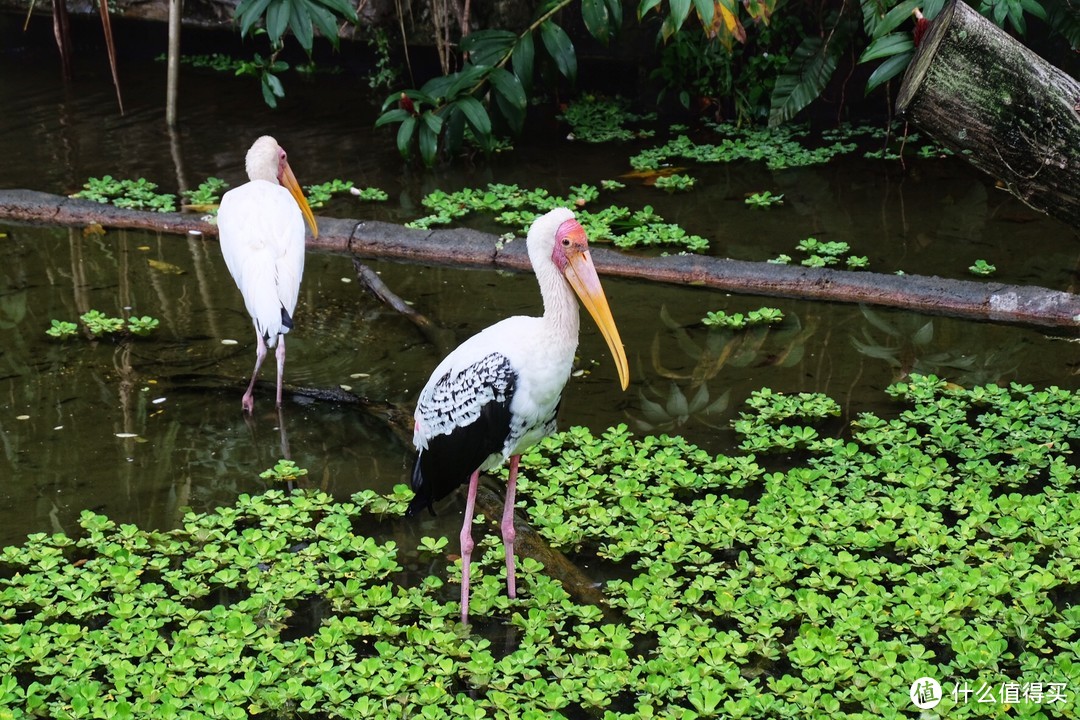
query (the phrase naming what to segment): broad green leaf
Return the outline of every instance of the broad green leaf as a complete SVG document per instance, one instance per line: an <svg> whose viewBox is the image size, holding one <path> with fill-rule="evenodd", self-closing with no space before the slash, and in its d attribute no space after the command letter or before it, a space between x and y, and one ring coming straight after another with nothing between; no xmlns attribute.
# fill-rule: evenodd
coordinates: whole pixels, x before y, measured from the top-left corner
<svg viewBox="0 0 1080 720"><path fill-rule="evenodd" d="M502 68L493 68L489 80L499 96L503 98L513 106L521 110L525 109L527 101L526 95L519 79L512 73Z"/></svg>
<svg viewBox="0 0 1080 720"><path fill-rule="evenodd" d="M438 134L432 131L428 125L425 124L420 126L419 133L419 145L421 158L425 166L430 168L434 165L438 150Z"/></svg>
<svg viewBox="0 0 1080 720"><path fill-rule="evenodd" d="M1020 0L1020 4L1024 11L1043 21L1047 21L1048 17L1046 10L1038 0ZM1073 6L1073 13L1077 13L1077 9ZM1080 14L1076 14L1075 17L1080 17Z"/></svg>
<svg viewBox="0 0 1080 720"><path fill-rule="evenodd" d="M459 152L463 143L463 138L465 123L464 115L460 112L456 106L450 106L447 112L447 116L445 121L446 131L445 141L447 154L450 156L456 156Z"/></svg>
<svg viewBox="0 0 1080 720"><path fill-rule="evenodd" d="M837 63L835 54L826 52L823 39L819 37L808 37L801 42L775 83L772 93L769 126L777 126L791 119L820 95L835 69Z"/></svg>
<svg viewBox="0 0 1080 720"><path fill-rule="evenodd" d="M355 8L348 0L304 0L311 5L320 4L324 6L337 15L351 22L357 22L358 20Z"/></svg>
<svg viewBox="0 0 1080 720"><path fill-rule="evenodd" d="M497 106L505 119L511 130L516 135L520 135L523 129L526 115L524 106L518 107L513 104L502 94L497 94L495 97Z"/></svg>
<svg viewBox="0 0 1080 720"><path fill-rule="evenodd" d="M904 0L882 16L874 16L876 21L871 29L866 30L872 39L880 38L890 33L906 21L913 19L912 13L915 8L921 8L922 4L919 0ZM876 3L867 3L868 6ZM864 26L866 20L864 14Z"/></svg>
<svg viewBox="0 0 1080 720"><path fill-rule="evenodd" d="M905 70L909 63L914 53L912 50L898 55L894 55L888 58L877 67L871 75L867 82L865 93L868 94L879 86L895 77Z"/></svg>
<svg viewBox="0 0 1080 720"><path fill-rule="evenodd" d="M864 51L859 59L860 63L868 62L880 58L887 57L914 50L914 42L908 33L892 33L873 41Z"/></svg>
<svg viewBox="0 0 1080 720"><path fill-rule="evenodd" d="M236 15L241 18L241 37L246 36L251 27L263 17L265 11L271 0L245 0L237 9Z"/></svg>
<svg viewBox="0 0 1080 720"><path fill-rule="evenodd" d="M527 92L531 85L534 63L534 44L532 34L528 33L520 38L513 50L511 59L514 72Z"/></svg>
<svg viewBox="0 0 1080 720"><path fill-rule="evenodd" d="M446 96L447 100L452 100L466 91L471 91L477 84L482 82L490 70L490 66L467 64L462 70L457 73L454 81L448 89Z"/></svg>
<svg viewBox="0 0 1080 720"><path fill-rule="evenodd" d="M294 0L291 3L291 12L289 26L303 49L310 55L313 41L313 30L311 20L304 0Z"/></svg>
<svg viewBox="0 0 1080 720"><path fill-rule="evenodd" d="M266 29L272 45L278 45L284 32L287 27L291 15L290 0L271 0L266 15Z"/></svg>
<svg viewBox="0 0 1080 720"><path fill-rule="evenodd" d="M421 91L437 101L433 104L438 104L438 100L447 98L451 87L457 79L458 73L455 72L448 75L434 77L428 81L422 86Z"/></svg>
<svg viewBox="0 0 1080 720"><path fill-rule="evenodd" d="M552 21L548 20L541 25L541 36L546 49L555 62L556 66L562 75L572 82L576 80L577 63L575 51L572 42L564 30Z"/></svg>
<svg viewBox="0 0 1080 720"><path fill-rule="evenodd" d="M416 117L410 116L403 121L399 127L397 135L397 146L401 155L406 158L410 157L412 140L417 124Z"/></svg>
<svg viewBox="0 0 1080 720"><path fill-rule="evenodd" d="M712 26L715 10L715 5L713 0L693 0L693 4L701 20L703 27L708 28Z"/></svg>
<svg viewBox="0 0 1080 720"><path fill-rule="evenodd" d="M603 44L607 44L610 37L610 32L608 8L606 0L582 0L581 5L583 22L590 34Z"/></svg>
<svg viewBox="0 0 1080 720"><path fill-rule="evenodd" d="M401 108L394 108L382 114L375 122L374 127L377 128L390 123L401 122L413 115Z"/></svg>
<svg viewBox="0 0 1080 720"><path fill-rule="evenodd" d="M689 13L692 4L692 0L670 0L670 16L671 26L674 32L679 31Z"/></svg>
<svg viewBox="0 0 1080 720"><path fill-rule="evenodd" d="M659 6L662 0L641 0L638 7L637 15L639 23L647 13L654 8Z"/></svg>
<svg viewBox="0 0 1080 720"><path fill-rule="evenodd" d="M471 33L460 40L460 50L469 54L471 63L478 65L496 65L510 52L517 39L517 34L502 30L484 30Z"/></svg>
<svg viewBox="0 0 1080 720"><path fill-rule="evenodd" d="M470 96L463 96L455 101L455 105L463 114L475 133L482 142L487 140L491 133L491 125L489 116L485 108L477 99Z"/></svg>
<svg viewBox="0 0 1080 720"><path fill-rule="evenodd" d="M308 6L308 10L316 27L318 28L321 35L329 40L336 49L339 44L337 26L337 22L333 13L323 6L318 4L313 3Z"/></svg>
<svg viewBox="0 0 1080 720"><path fill-rule="evenodd" d="M421 117L424 124L429 130L437 136L441 131L443 123L443 118L433 112L429 111L424 113Z"/></svg>
<svg viewBox="0 0 1080 720"><path fill-rule="evenodd" d="M623 17L621 0L606 0L608 7L611 28L613 33L618 33L622 25Z"/></svg>

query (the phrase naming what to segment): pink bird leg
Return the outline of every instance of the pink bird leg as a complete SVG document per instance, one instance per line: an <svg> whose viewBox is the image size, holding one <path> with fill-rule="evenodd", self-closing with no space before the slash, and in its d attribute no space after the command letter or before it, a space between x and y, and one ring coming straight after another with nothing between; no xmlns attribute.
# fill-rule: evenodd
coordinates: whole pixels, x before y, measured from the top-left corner
<svg viewBox="0 0 1080 720"><path fill-rule="evenodd" d="M461 602L462 624L468 624L468 614L470 579L470 564L474 543L471 532L480 471L478 469L471 475L468 490L464 521L460 535L462 570Z"/></svg>
<svg viewBox="0 0 1080 720"><path fill-rule="evenodd" d="M516 531L514 525L514 513L516 489L516 482L520 455L515 455L510 458L509 472L501 528L505 552L505 559L507 574L507 592L509 598L516 598L515 562L514 557L514 543L516 536Z"/></svg>

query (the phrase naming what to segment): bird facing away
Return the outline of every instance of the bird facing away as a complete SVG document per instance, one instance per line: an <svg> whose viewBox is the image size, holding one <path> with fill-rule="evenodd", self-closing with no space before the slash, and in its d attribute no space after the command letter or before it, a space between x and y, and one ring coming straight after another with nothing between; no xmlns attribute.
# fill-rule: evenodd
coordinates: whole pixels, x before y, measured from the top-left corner
<svg viewBox="0 0 1080 720"><path fill-rule="evenodd" d="M462 564L461 610L463 623L468 623L470 560L474 544L471 533L479 474L509 460L509 475L501 527L506 556L507 590L511 598L516 596L513 547L516 534L513 521L519 454L554 431L561 394L571 372L579 334L579 315L575 292L597 324L614 357L622 389L628 387L628 365L622 344L590 255L585 232L570 210L560 207L534 220L526 239L529 257L540 287L544 308L543 317L514 316L496 323L461 344L438 365L419 396L414 416L414 444L418 452L411 477L415 495L406 512L410 517L468 482L465 516L460 535Z"/></svg>
<svg viewBox="0 0 1080 720"><path fill-rule="evenodd" d="M314 237L319 236L315 218L287 161L286 153L271 136L263 136L255 141L245 157L249 182L224 193L218 213L218 224L221 250L230 273L240 290L257 334L257 357L251 381L242 399L242 409L250 415L253 410L253 389L268 348L277 345L277 407L281 406L285 349L284 336L293 326L292 317L297 301L304 264L305 235L304 220L310 225Z"/></svg>

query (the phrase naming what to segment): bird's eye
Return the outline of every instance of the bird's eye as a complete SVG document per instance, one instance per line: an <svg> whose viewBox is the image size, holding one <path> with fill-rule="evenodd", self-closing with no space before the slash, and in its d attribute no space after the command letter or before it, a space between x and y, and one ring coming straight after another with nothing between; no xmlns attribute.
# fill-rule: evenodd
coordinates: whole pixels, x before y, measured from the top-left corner
<svg viewBox="0 0 1080 720"><path fill-rule="evenodd" d="M562 240L562 245L565 247L569 247L571 244L571 240L568 238L564 237Z"/></svg>

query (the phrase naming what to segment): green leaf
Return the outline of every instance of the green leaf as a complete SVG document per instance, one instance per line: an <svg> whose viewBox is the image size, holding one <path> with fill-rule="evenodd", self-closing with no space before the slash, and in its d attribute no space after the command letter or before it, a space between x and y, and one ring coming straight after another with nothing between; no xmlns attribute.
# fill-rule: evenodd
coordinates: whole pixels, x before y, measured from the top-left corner
<svg viewBox="0 0 1080 720"><path fill-rule="evenodd" d="M880 58L887 57L914 50L914 42L908 33L894 33L882 37L870 43L859 59L859 64Z"/></svg>
<svg viewBox="0 0 1080 720"><path fill-rule="evenodd" d="M469 53L471 62L478 65L497 65L510 52L518 36L513 32L502 30L483 30L471 33L463 38L460 43L460 51Z"/></svg>
<svg viewBox="0 0 1080 720"><path fill-rule="evenodd" d="M691 6L691 0L670 0L670 17L672 33L677 32L681 27L689 13Z"/></svg>
<svg viewBox="0 0 1080 720"><path fill-rule="evenodd" d="M516 106L512 103L502 94L496 94L496 104L514 134L518 135L522 132L526 115L525 108Z"/></svg>
<svg viewBox="0 0 1080 720"><path fill-rule="evenodd" d="M617 34L622 25L623 17L621 0L606 0L608 8L612 33Z"/></svg>
<svg viewBox="0 0 1080 720"><path fill-rule="evenodd" d="M432 130L429 125L426 123L420 126L419 139L419 143L421 158L426 167L431 167L434 165L438 149L438 134Z"/></svg>
<svg viewBox="0 0 1080 720"><path fill-rule="evenodd" d="M489 80L498 94L516 108L524 110L527 103L527 98L521 83L517 76L502 68L493 68Z"/></svg>
<svg viewBox="0 0 1080 720"><path fill-rule="evenodd" d="M531 85L534 63L534 42L531 34L525 34L519 39L512 52L511 60L514 73L518 78L527 92Z"/></svg>
<svg viewBox="0 0 1080 720"><path fill-rule="evenodd" d="M423 114L421 118L425 126L429 128L431 132L437 136L441 131L443 123L443 118L433 112L429 111Z"/></svg>
<svg viewBox="0 0 1080 720"><path fill-rule="evenodd" d="M308 10L315 25L318 29L321 35L329 40L333 47L337 48L339 44L339 40L337 28L337 22L333 13L321 5L313 3L308 5Z"/></svg>
<svg viewBox="0 0 1080 720"><path fill-rule="evenodd" d="M913 10L922 6L921 0L904 0L875 22L873 28L866 28L872 39L877 39L889 34L906 21L912 18ZM867 5L874 5L877 3L867 3ZM864 15L864 26L866 19Z"/></svg>
<svg viewBox="0 0 1080 720"><path fill-rule="evenodd" d="M246 0L237 7L236 16L241 19L241 36L245 37L252 26L262 18L271 0Z"/></svg>
<svg viewBox="0 0 1080 720"><path fill-rule="evenodd" d="M284 93L283 87L279 79L275 76L268 73L264 73L261 78L261 88L265 104L271 108L277 108L277 97L283 97Z"/></svg>
<svg viewBox="0 0 1080 720"><path fill-rule="evenodd" d="M712 26L715 10L715 6L713 0L693 0L694 6L701 20L703 27L708 28Z"/></svg>
<svg viewBox="0 0 1080 720"><path fill-rule="evenodd" d="M447 112L447 116L444 124L446 128L446 150L449 156L456 156L460 150L463 143L463 139L465 123L464 114L455 106L450 106Z"/></svg>
<svg viewBox="0 0 1080 720"><path fill-rule="evenodd" d="M476 99L470 96L466 96L458 99L454 104L463 114L475 133L482 142L490 140L491 130L490 118L484 106Z"/></svg>
<svg viewBox="0 0 1080 720"><path fill-rule="evenodd" d="M304 0L297 0L291 3L291 12L289 26L303 49L310 55L313 41L313 30L310 16L309 15Z"/></svg>
<svg viewBox="0 0 1080 720"><path fill-rule="evenodd" d="M1048 18L1046 10L1038 0L1020 0L1020 4L1024 11L1045 22Z"/></svg>
<svg viewBox="0 0 1080 720"><path fill-rule="evenodd" d="M808 37L801 42L775 83L771 99L769 126L777 126L789 120L818 97L830 78L836 67L837 63L835 55L825 51L824 40L820 37Z"/></svg>
<svg viewBox="0 0 1080 720"><path fill-rule="evenodd" d="M905 70L915 52L911 51L897 55L891 56L879 65L871 75L867 82L865 93L868 94L879 86L895 77Z"/></svg>
<svg viewBox="0 0 1080 720"><path fill-rule="evenodd" d="M661 0L642 0L639 4L637 14L638 21L640 22L647 12L660 5Z"/></svg>
<svg viewBox="0 0 1080 720"><path fill-rule="evenodd" d="M289 19L291 15L290 0L271 0L266 13L266 30L273 45L278 45L284 32L288 25Z"/></svg>
<svg viewBox="0 0 1080 720"><path fill-rule="evenodd" d="M323 5L335 14L351 22L357 23L358 19L354 5L347 0L304 0L311 6L317 3Z"/></svg>
<svg viewBox="0 0 1080 720"><path fill-rule="evenodd" d="M465 66L462 70L455 74L455 78L449 87L445 96L449 100L455 99L464 91L471 90L473 87L482 82L490 70L489 66L470 65Z"/></svg>
<svg viewBox="0 0 1080 720"><path fill-rule="evenodd" d="M394 108L382 114L376 121L374 127L378 128L379 127L390 123L401 122L410 117L412 117L412 115L402 108Z"/></svg>
<svg viewBox="0 0 1080 720"><path fill-rule="evenodd" d="M583 22L590 34L603 44L607 44L610 37L609 14L606 0L582 0L581 6Z"/></svg>
<svg viewBox="0 0 1080 720"><path fill-rule="evenodd" d="M573 83L576 79L577 64L575 51L572 42L564 30L552 21L548 20L541 25L541 37L546 49L553 59L560 73Z"/></svg>
<svg viewBox="0 0 1080 720"><path fill-rule="evenodd" d="M397 145L399 152L404 158L408 158L411 153L411 149L412 139L416 129L417 122L415 116L410 116L403 121L399 127L397 135Z"/></svg>

